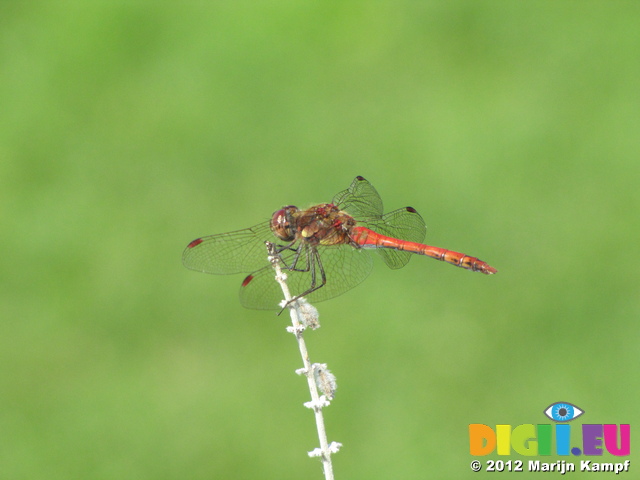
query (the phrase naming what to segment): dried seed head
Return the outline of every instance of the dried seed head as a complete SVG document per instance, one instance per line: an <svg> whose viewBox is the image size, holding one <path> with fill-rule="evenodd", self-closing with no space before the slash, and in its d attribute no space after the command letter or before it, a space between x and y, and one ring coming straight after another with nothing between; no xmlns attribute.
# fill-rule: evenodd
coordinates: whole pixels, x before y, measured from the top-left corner
<svg viewBox="0 0 640 480"><path fill-rule="evenodd" d="M305 327L310 328L314 330L320 327L319 320L319 313L317 309L312 305L306 301L303 297L296 299L296 305L299 316L301 322Z"/></svg>
<svg viewBox="0 0 640 480"><path fill-rule="evenodd" d="M337 388L337 384L335 376L329 371L326 364L313 363L312 367L315 381L318 388L328 399L332 400L335 396L335 392Z"/></svg>

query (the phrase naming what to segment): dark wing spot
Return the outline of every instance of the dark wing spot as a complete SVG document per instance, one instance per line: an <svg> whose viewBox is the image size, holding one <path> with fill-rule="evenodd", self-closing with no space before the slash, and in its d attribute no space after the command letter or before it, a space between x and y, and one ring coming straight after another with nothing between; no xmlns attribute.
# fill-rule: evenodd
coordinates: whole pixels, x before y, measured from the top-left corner
<svg viewBox="0 0 640 480"><path fill-rule="evenodd" d="M203 242L203 240L202 238L198 238L189 243L190 244L186 247L189 248L193 248Z"/></svg>
<svg viewBox="0 0 640 480"><path fill-rule="evenodd" d="M416 209L415 209L412 207L406 207L406 210L411 213L417 213Z"/></svg>
<svg viewBox="0 0 640 480"><path fill-rule="evenodd" d="M358 176L355 178L359 181L365 181L365 178L362 176Z"/></svg>
<svg viewBox="0 0 640 480"><path fill-rule="evenodd" d="M246 287L253 279L254 278L253 275L249 275L243 280L242 285L242 287Z"/></svg>

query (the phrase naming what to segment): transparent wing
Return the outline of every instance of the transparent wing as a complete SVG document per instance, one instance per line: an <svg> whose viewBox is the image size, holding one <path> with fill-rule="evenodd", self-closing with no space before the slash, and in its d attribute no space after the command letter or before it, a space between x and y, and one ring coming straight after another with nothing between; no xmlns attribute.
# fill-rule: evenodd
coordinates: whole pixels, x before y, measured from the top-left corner
<svg viewBox="0 0 640 480"><path fill-rule="evenodd" d="M226 233L202 237L191 242L183 252L183 263L187 268L205 273L218 274L225 274L246 273L257 270L268 264L267 251L264 241L274 241L275 237L271 231L268 221L250 228Z"/></svg>
<svg viewBox="0 0 640 480"><path fill-rule="evenodd" d="M359 175L354 180L349 188L337 194L333 199L333 203L356 219L359 225L364 226L384 235L398 239L421 243L425 240L426 229L424 221L417 211L411 207L407 207L393 211L383 215L383 203L378 193L370 183ZM400 268L407 264L411 257L411 253L380 247L377 251L389 267L395 269Z"/></svg>
<svg viewBox="0 0 640 480"><path fill-rule="evenodd" d="M383 213L383 203L377 191L364 177L358 176L353 181L349 188L335 195L332 202L341 209L345 211L355 218L380 218Z"/></svg>
<svg viewBox="0 0 640 480"><path fill-rule="evenodd" d="M308 298L311 303L323 301L340 295L360 284L367 278L371 271L373 266L372 258L368 251L361 249L357 249L349 245L326 246L319 250L321 262L327 278L327 282L325 286L309 294ZM298 295L309 287L301 283L295 286Z"/></svg>
<svg viewBox="0 0 640 480"><path fill-rule="evenodd" d="M426 227L424 221L418 212L410 206L387 213L379 219L365 219L359 222L368 228L387 236L413 242L419 243L423 243L426 233ZM386 248L378 248L376 250L390 268L395 269L405 266L409 261L413 254L408 252Z"/></svg>
<svg viewBox="0 0 640 480"><path fill-rule="evenodd" d="M293 297L299 296L312 287L314 273L317 286L322 283L321 265L327 279L325 285L306 296L310 303L320 302L337 296L353 288L366 279L372 268L372 259L368 252L363 249L357 249L348 245L328 246L318 250L319 257L315 256L310 246L304 245L297 268L302 269L307 267L308 271L296 271L282 268L287 275L287 284ZM240 301L244 307L255 309L277 310L284 296L278 284L274 279L275 273L270 265L257 271L245 278L240 290ZM291 265L295 252L288 251L282 254L283 259L286 264Z"/></svg>

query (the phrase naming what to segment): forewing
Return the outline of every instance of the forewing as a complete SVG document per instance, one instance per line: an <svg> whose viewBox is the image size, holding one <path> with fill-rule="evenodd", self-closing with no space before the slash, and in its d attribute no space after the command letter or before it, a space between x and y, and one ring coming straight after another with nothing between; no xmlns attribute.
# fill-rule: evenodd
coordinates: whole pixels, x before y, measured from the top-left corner
<svg viewBox="0 0 640 480"><path fill-rule="evenodd" d="M366 226L377 232L387 236L413 242L421 243L425 240L426 228L424 221L418 212L410 206L387 213L378 220L375 219L361 222ZM377 251L389 267L393 269L400 268L407 264L413 253L386 248L378 248Z"/></svg>
<svg viewBox="0 0 640 480"><path fill-rule="evenodd" d="M221 234L203 237L192 241L183 252L183 264L188 268L205 273L218 274L231 274L255 271L268 264L265 242L275 240L268 221L250 228Z"/></svg>
<svg viewBox="0 0 640 480"><path fill-rule="evenodd" d="M419 243L423 242L426 232L426 228L423 218L411 207L407 207L393 211L383 215L383 202L375 189L364 177L358 176L354 180L349 188L339 193L334 197L333 201L340 209L345 211L355 218L358 223L386 236ZM407 264L412 254L407 252L386 248L378 248L378 252L389 267L395 269L400 268Z"/></svg>
<svg viewBox="0 0 640 480"><path fill-rule="evenodd" d="M350 215L356 218L381 218L383 211L383 203L377 191L364 177L358 176L353 181L349 188L335 195L332 202Z"/></svg>

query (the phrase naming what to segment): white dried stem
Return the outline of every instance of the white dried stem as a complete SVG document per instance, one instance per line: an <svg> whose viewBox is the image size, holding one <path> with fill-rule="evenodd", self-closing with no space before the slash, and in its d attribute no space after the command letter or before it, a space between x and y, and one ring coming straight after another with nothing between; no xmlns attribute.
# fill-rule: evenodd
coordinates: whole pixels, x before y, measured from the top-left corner
<svg viewBox="0 0 640 480"><path fill-rule="evenodd" d="M293 299L286 283L286 274L282 271L279 258L275 251L275 247L270 242L266 242L270 260L276 273L275 279L281 287L284 295L284 301L281 306L289 309L292 325L286 329L295 335L304 367L295 371L306 376L311 397L311 401L303 404L314 411L315 418L320 447L309 452L309 456L316 456L321 458L325 479L334 480L331 458L331 454L338 451L342 444L335 442L328 444L322 410L324 406L328 406L330 402L325 395L319 396L314 368L309 359L309 355L302 335L307 327L314 329L319 327L317 310L303 298Z"/></svg>

